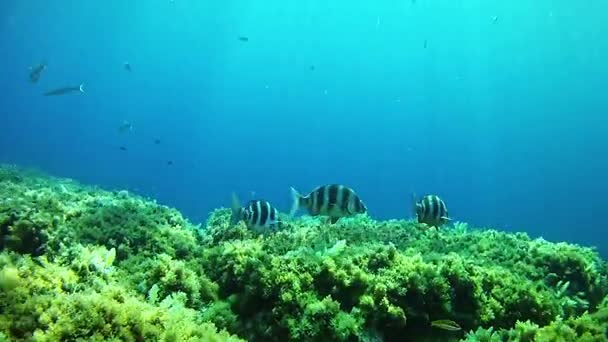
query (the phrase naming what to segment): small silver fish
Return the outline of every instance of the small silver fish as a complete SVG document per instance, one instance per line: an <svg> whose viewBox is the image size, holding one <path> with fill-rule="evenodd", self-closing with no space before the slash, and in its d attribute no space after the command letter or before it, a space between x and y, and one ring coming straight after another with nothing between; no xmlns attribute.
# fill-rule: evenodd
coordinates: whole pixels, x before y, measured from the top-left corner
<svg viewBox="0 0 608 342"><path fill-rule="evenodd" d="M412 193L413 212L417 217L418 223L424 223L430 226L439 227L449 221L448 210L443 200L436 195L425 195L420 201L416 201L416 196Z"/></svg>
<svg viewBox="0 0 608 342"><path fill-rule="evenodd" d="M329 216L331 224L335 223L342 217L347 217L359 214L364 213L368 210L365 205L354 191L346 186L335 184L331 184L318 187L311 191L308 195L304 196L292 187L291 189L293 204L290 213L292 217L299 208L306 208L311 216Z"/></svg>
<svg viewBox="0 0 608 342"><path fill-rule="evenodd" d="M56 89L47 92L42 95L46 96L52 96L63 95L75 92L84 93L84 84L80 84L79 86L69 86Z"/></svg>

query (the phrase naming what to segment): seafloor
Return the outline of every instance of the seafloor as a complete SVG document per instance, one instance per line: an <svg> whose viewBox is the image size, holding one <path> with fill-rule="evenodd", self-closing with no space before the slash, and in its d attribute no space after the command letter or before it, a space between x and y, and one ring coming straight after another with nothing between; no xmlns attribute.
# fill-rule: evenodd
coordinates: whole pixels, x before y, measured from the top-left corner
<svg viewBox="0 0 608 342"><path fill-rule="evenodd" d="M10 166L0 167L0 341L74 341L79 340L154 341L414 341L608 341L608 266L593 249L566 243L557 243L489 229L469 229L465 223L436 231L406 220L376 221L368 217L346 220L330 226L317 219L303 218L292 221L281 231L258 235L241 226L228 227L229 209L216 209L203 226L193 225L175 210L124 191L106 191ZM432 320L454 320L463 329L449 332L431 326Z"/></svg>

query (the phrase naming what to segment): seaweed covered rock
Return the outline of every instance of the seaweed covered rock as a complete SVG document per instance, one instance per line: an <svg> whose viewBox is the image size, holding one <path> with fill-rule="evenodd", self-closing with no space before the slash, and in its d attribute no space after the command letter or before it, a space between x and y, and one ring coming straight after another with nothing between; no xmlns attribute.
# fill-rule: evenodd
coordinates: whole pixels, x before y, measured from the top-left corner
<svg viewBox="0 0 608 342"><path fill-rule="evenodd" d="M281 230L259 234L246 229L243 224L229 225L230 211L222 208L211 212L204 229L187 222L177 211L123 191L110 192L9 167L0 168L0 340L100 340L104 339L166 341L199 340L212 341L235 340L234 335L253 341L403 341L454 341L460 339L472 341L608 341L608 266L593 249L491 230L472 230L460 222L440 230L404 220L377 221L365 216L341 220L333 225L309 216L286 221ZM439 326L436 321L455 323Z"/></svg>
<svg viewBox="0 0 608 342"><path fill-rule="evenodd" d="M110 192L82 186L70 180L54 178L5 166L0 168L0 295L0 340L73 340L182 341L186 340L225 341L238 340L225 333L219 333L200 310L214 305L217 300L217 286L205 276L197 260L202 248L197 228L184 219L177 211L123 192Z"/></svg>
<svg viewBox="0 0 608 342"><path fill-rule="evenodd" d="M156 256L148 258L133 258L122 264L122 269L127 271L135 269L139 269L141 271L130 274L125 274L124 278L130 280L132 286L139 292L160 300L177 292L182 293L185 297L187 306L196 309L200 309L207 305L216 301L218 296L218 286L209 280L195 260L190 261L186 261L174 259L166 254L160 254Z"/></svg>
<svg viewBox="0 0 608 342"><path fill-rule="evenodd" d="M604 341L608 340L608 296L599 307L597 311L590 313L586 312L578 317L571 317L565 320L559 317L546 326L541 326L528 320L524 322L519 321L510 329L502 329L496 330L492 327L487 329L481 328L467 333L463 341L471 342L478 341L510 341L533 342L574 341Z"/></svg>
<svg viewBox="0 0 608 342"><path fill-rule="evenodd" d="M482 327L508 331L525 321L546 331L562 322L577 322L600 311L600 302L608 293L606 265L593 250L565 243L552 243L539 239L531 239L525 234L510 234L489 230L469 231L465 224L456 224L454 228L436 231L409 221L378 222L364 216L328 225L317 219L305 218L293 221L282 231L260 235L245 231L242 226L229 227L226 209L211 214L203 240L208 243L202 264L211 280L219 283L220 297L230 303L231 314L236 315L238 322L228 329L250 340L279 341L372 340L399 341L405 336L420 340L464 337L464 332L447 332L431 328L431 321L442 319L455 320L466 332ZM591 325L578 325L574 337L602 330Z"/></svg>
<svg viewBox="0 0 608 342"><path fill-rule="evenodd" d="M82 339L94 341L114 340L131 341L239 341L224 332L218 333L213 325L203 322L201 314L184 306L184 298L178 294L167 298L157 306L147 302L117 282L114 275L100 277L109 270L97 269L86 273L85 278L98 278L94 281L87 281L72 269L80 270L80 264L87 264L89 260L75 260L73 269L44 261L35 262L29 257L15 254L1 253L0 258L0 331L11 340L57 341Z"/></svg>
<svg viewBox="0 0 608 342"><path fill-rule="evenodd" d="M75 241L85 244L97 244L116 249L117 259L120 261L137 254L152 256L162 253L178 258L194 258L200 245L200 235L196 233L197 227L188 222L178 211L123 191L105 191L95 188L82 186L71 180L55 178L27 172L20 173L15 167L3 166L0 170L0 250L10 250L35 256L44 254L51 256L61 253Z"/></svg>

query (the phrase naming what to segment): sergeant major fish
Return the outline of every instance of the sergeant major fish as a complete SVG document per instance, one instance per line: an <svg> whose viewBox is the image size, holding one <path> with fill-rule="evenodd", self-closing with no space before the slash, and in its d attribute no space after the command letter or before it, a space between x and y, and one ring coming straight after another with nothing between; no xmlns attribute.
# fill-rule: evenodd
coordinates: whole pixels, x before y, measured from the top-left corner
<svg viewBox="0 0 608 342"><path fill-rule="evenodd" d="M291 217L300 208L306 208L311 216L329 216L331 224L335 223L342 217L346 217L353 216L357 214L365 213L367 209L365 205L354 191L346 186L335 184L321 186L316 188L305 197L292 187L291 190L293 200L293 204L290 213Z"/></svg>
<svg viewBox="0 0 608 342"><path fill-rule="evenodd" d="M417 217L418 223L424 223L430 226L438 227L450 221L447 208L443 200L436 195L426 195L419 200L421 201L416 201L416 196L412 193L413 212Z"/></svg>
<svg viewBox="0 0 608 342"><path fill-rule="evenodd" d="M248 228L258 232L262 232L267 229L271 229L280 228L282 223L279 218L279 211L271 205L268 201L262 200L253 200L248 203L246 207L241 207L238 197L233 192L232 197L232 206L231 225L236 225L239 221L243 220Z"/></svg>
<svg viewBox="0 0 608 342"><path fill-rule="evenodd" d="M79 86L69 86L56 89L44 93L44 96L49 96L64 95L69 93L76 92L84 93L84 84L80 84Z"/></svg>

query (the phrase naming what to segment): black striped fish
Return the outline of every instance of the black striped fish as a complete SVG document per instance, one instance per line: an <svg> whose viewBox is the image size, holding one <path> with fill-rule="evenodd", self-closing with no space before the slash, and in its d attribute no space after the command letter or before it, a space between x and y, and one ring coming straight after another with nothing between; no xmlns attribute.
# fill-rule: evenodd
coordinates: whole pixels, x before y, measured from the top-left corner
<svg viewBox="0 0 608 342"><path fill-rule="evenodd" d="M425 195L420 201L416 201L416 196L412 194L412 201L414 204L413 210L419 223L424 223L430 226L438 227L450 221L447 208L443 200L436 195Z"/></svg>
<svg viewBox="0 0 608 342"><path fill-rule="evenodd" d="M263 232L264 230L271 229L280 228L281 224L278 210L271 205L268 201L262 200L251 200L245 207L241 207L238 197L234 194L232 194L232 208L231 225L234 225L243 220L248 228L258 232Z"/></svg>
<svg viewBox="0 0 608 342"><path fill-rule="evenodd" d="M321 186L316 188L306 196L301 195L297 190L291 188L293 200L292 208L289 215L292 217L299 208L306 208L311 216L329 216L332 224L338 221L339 218L351 216L362 213L366 213L367 209L365 205L353 190L343 185L332 184Z"/></svg>

